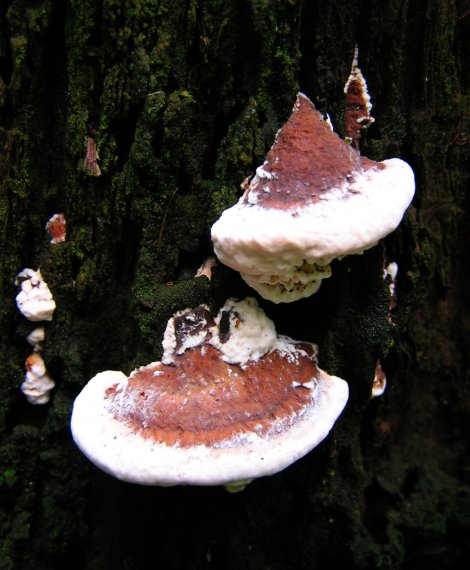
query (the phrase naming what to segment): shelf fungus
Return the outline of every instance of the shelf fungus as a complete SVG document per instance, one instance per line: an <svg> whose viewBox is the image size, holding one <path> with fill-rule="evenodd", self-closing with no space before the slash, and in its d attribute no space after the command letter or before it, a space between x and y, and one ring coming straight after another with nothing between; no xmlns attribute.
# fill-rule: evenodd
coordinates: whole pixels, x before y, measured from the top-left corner
<svg viewBox="0 0 470 570"><path fill-rule="evenodd" d="M89 137L87 139L87 144L86 155L83 164L84 169L88 175L97 177L101 175L101 170L98 164L99 156L97 149L95 138Z"/></svg>
<svg viewBox="0 0 470 570"><path fill-rule="evenodd" d="M14 283L21 289L16 297L16 302L18 310L29 320L34 322L41 321L51 321L56 307L52 294L47 284L44 280L39 269L36 271L30 268L24 268L17 276Z"/></svg>
<svg viewBox="0 0 470 570"><path fill-rule="evenodd" d="M59 213L53 215L48 221L46 225L46 229L50 236L50 243L54 245L60 244L66 240L66 221L65 217L63 213Z"/></svg>
<svg viewBox="0 0 470 570"><path fill-rule="evenodd" d="M32 330L26 337L27 342L32 346L35 352L42 352L42 346L44 342L45 338L45 329L42 325Z"/></svg>
<svg viewBox="0 0 470 570"><path fill-rule="evenodd" d="M374 398L383 395L386 389L387 381L386 375L382 367L379 359L376 364L373 381L371 393L371 398Z"/></svg>
<svg viewBox="0 0 470 570"><path fill-rule="evenodd" d="M48 403L50 398L50 391L54 388L55 384L48 374L43 358L38 352L34 352L26 359L25 366L26 370L25 379L21 386L21 390L30 404L41 405Z"/></svg>
<svg viewBox="0 0 470 570"><path fill-rule="evenodd" d="M86 385L75 401L71 421L72 434L77 445L88 458L104 471L124 481L147 485L225 485L230 492L240 490L252 479L279 472L309 452L326 437L348 400L348 386L344 380L330 375L317 367L317 346L278 335L272 323L251 297L240 301L230 298L214 319L205 305L179 312L169 321L163 342L164 354L162 360L136 370L128 377L119 371L107 371L98 374Z"/></svg>
<svg viewBox="0 0 470 570"><path fill-rule="evenodd" d="M345 139L355 148L359 151L359 145L361 138L362 130L376 120L369 114L372 108L371 99L367 89L367 85L364 77L358 65L358 48L356 45L350 74L344 87L344 91L346 98L346 109L344 114L345 124Z"/></svg>
<svg viewBox="0 0 470 570"><path fill-rule="evenodd" d="M279 131L263 165L259 167L238 203L224 212L212 228L212 238L216 255L221 262L239 271L244 280L263 297L276 303L293 301L316 293L323 279L331 275L330 261L351 254L358 254L372 247L381 239L396 229L414 194L414 176L411 167L402 160L394 158L378 163L363 157L345 141L339 138L305 95L299 92L290 118Z"/></svg>
<svg viewBox="0 0 470 570"><path fill-rule="evenodd" d="M398 305L397 289L396 284L397 286L398 264L395 262L390 262L384 269L383 273L384 279L390 279L389 283L390 301L390 310L396 309Z"/></svg>

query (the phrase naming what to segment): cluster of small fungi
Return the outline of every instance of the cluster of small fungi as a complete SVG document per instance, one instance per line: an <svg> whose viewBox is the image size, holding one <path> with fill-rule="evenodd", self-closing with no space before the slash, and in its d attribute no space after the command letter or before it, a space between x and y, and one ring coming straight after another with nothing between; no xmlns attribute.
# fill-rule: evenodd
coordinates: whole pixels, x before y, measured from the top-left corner
<svg viewBox="0 0 470 570"><path fill-rule="evenodd" d="M51 321L56 307L55 301L47 284L44 280L39 269L36 271L30 268L26 268L17 275L15 283L21 289L16 297L16 303L19 311L31 322ZM30 404L44 404L49 401L50 391L56 386L47 371L41 353L46 331L43 326L38 326L30 332L26 339L33 348L33 352L27 357L25 364L26 372L24 381L21 385L21 390Z"/></svg>
<svg viewBox="0 0 470 570"><path fill-rule="evenodd" d="M56 307L52 294L39 269L24 268L16 277L15 284L19 289L16 299L17 308L24 317L32 322L51 321ZM45 363L41 353L45 335L45 327L41 325L33 329L26 337L27 342L33 347L33 351L27 358L25 362L25 379L20 388L29 403L34 404L47 404L50 398L50 391L54 388L55 384L47 371ZM56 245L66 241L66 222L64 214L59 213L53 215L48 221L45 227L50 237L50 243Z"/></svg>
<svg viewBox="0 0 470 570"><path fill-rule="evenodd" d="M224 485L231 491L241 490L250 480L282 470L317 446L327 435L348 401L348 383L318 368L316 345L277 335L274 325L252 297L243 300L229 299L214 318L206 306L180 311L169 320L163 340L163 359L140 368L128 376L118 371L104 371L90 380L74 403L71 425L74 440L86 456L100 468L121 480L148 485ZM213 248L219 261L240 272L244 280L264 298L276 303L290 302L312 295L331 274L331 260L364 252L397 227L414 194L414 175L409 165L397 158L378 163L361 156L358 151L361 130L373 121L366 83L358 67L356 50L350 77L345 86L347 102L346 129L349 143L339 138L306 96L300 92L288 122L280 129L264 163L256 171L237 204L225 211L212 228ZM386 379L378 360L372 396L382 394Z"/></svg>

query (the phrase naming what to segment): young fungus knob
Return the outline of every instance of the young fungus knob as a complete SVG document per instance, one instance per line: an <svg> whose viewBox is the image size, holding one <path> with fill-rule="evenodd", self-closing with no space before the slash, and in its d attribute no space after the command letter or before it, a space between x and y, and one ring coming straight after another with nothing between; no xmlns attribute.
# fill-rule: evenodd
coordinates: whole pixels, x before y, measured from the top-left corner
<svg viewBox="0 0 470 570"><path fill-rule="evenodd" d="M362 252L371 247L397 227L414 194L414 175L409 165L400 159L391 159L378 163L363 157L346 142L339 138L305 95L299 93L290 118L279 131L263 165L257 168L255 175L237 204L225 211L211 229L215 253L221 262L239 271L244 280L263 297L276 303L294 301L317 292L323 278L331 276L330 264L333 259Z"/></svg>
<svg viewBox="0 0 470 570"><path fill-rule="evenodd" d="M348 397L348 386L344 380L329 375L317 367L317 346L277 335L273 324L252 298L241 301L229 299L214 320L205 306L178 312L169 322L164 343L165 352L162 360L136 370L127 378L122 372L110 371L102 372L90 380L74 403L71 425L74 440L85 455L100 468L121 480L147 485L226 485L233 491L240 489L249 480L278 472L309 452L325 438L345 405Z"/></svg>

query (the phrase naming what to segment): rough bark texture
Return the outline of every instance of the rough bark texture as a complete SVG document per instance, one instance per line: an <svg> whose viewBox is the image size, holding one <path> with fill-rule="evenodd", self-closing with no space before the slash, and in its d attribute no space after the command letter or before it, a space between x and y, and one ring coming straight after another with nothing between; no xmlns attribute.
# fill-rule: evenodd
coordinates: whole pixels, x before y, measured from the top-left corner
<svg viewBox="0 0 470 570"><path fill-rule="evenodd" d="M1 0L0 19L0 570L183 568L267 569L356 568L462 569L469 558L470 505L468 448L470 379L467 365L470 327L468 274L470 66L470 6L463 0L157 0ZM94 469L73 445L68 426L73 399L90 377L104 369L130 370L159 358L164 325L174 311L203 302L216 309L228 296L252 294L236 273L221 267L212 280L190 277L211 249L209 226L239 196L239 183L262 162L277 129L286 119L300 87L342 132L343 86L349 73L355 42L359 44L359 64L367 78L376 120L363 143L364 154L376 160L400 155L414 167L417 183L416 197L399 230L369 252L339 261L317 296L286 306L263 305L281 333L320 343L320 365L350 382L350 401L328 439L309 455L276 476L255 481L244 492L230 495L221 488L145 488L122 483ZM47 327L44 360L57 385L49 405L31 406L19 391L29 350L24 337L33 326L16 311L14 277L24 267L40 268L58 304L54 319ZM382 279L383 257L398 262L398 307L388 322L388 283ZM67 242L52 247L43 226L58 211L67 216ZM383 397L369 400L376 359L381 358L389 383ZM90 176L83 166L89 137L96 140L102 176Z"/></svg>

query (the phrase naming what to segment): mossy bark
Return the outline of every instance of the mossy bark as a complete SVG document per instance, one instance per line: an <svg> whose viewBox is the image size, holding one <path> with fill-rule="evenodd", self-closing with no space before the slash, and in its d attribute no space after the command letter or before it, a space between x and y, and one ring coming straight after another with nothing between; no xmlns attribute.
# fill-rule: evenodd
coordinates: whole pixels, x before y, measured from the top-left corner
<svg viewBox="0 0 470 570"><path fill-rule="evenodd" d="M467 363L470 333L468 281L470 66L470 9L461 0L304 0L3 0L0 13L0 570L144 568L148 566L166 568L286 569L291 568L462 568L469 557L470 508L468 446L470 380ZM374 159L402 156L416 173L417 195L400 228L371 251L337 262L332 277L313 298L286 306L262 303L280 333L319 343L321 367L346 379L351 387L349 404L325 443L279 475L254 481L244 492L232 496L220 488L145 488L118 482L90 465L72 443L68 425L73 400L87 380L102 369L130 370L159 358L164 324L174 311L204 302L216 308L229 296L252 294L234 271L220 267L212 280L191 277L211 250L210 225L239 196L239 183L261 163L278 127L287 119L298 88L308 94L320 110L329 113L338 132L342 132L343 90L356 42L373 101L375 122L368 131L362 152ZM58 304L53 321L47 325L44 359L56 383L49 405L30 406L19 390L29 349L24 337L33 326L16 311L14 278L23 267L40 268ZM384 259L398 262L398 304L391 323L388 317L388 284L382 277ZM64 212L68 231L66 243L52 246L44 227L51 214ZM375 362L380 358L389 380L384 396L369 400ZM93 176L83 167L88 137L96 141L102 176Z"/></svg>

